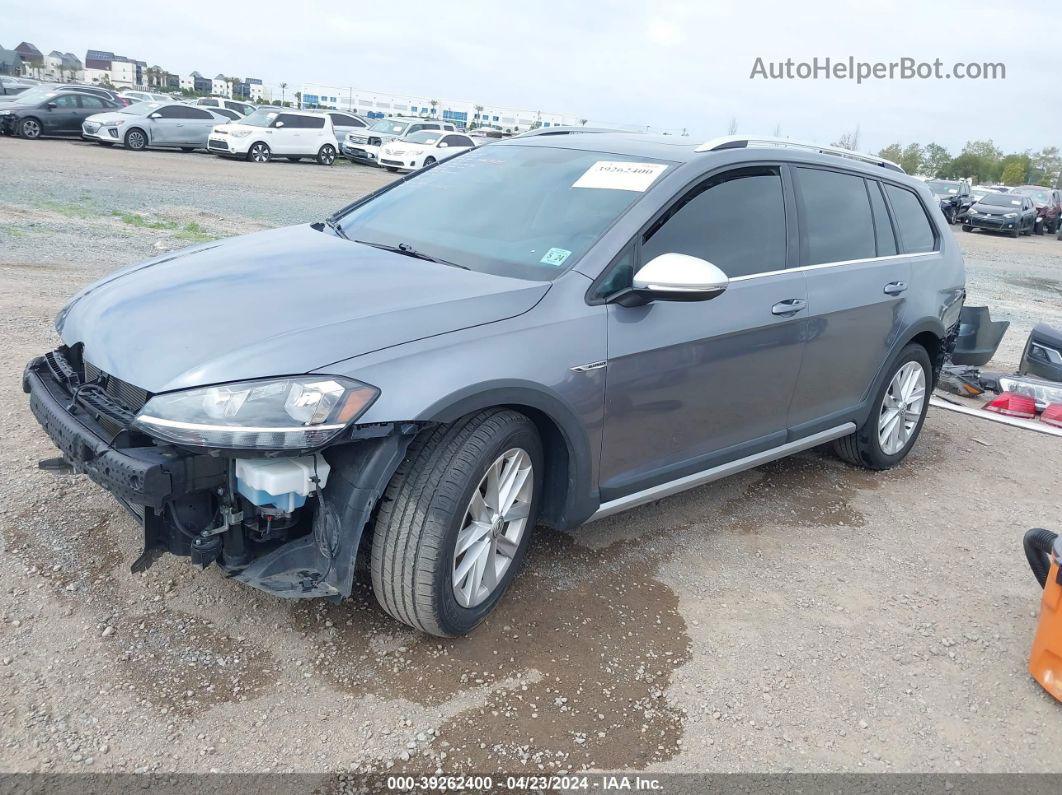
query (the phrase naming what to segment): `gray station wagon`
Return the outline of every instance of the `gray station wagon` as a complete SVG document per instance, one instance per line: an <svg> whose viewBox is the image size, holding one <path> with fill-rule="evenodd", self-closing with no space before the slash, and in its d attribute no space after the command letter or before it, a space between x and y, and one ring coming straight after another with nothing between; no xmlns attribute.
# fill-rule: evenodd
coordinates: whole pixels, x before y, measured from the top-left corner
<svg viewBox="0 0 1062 795"><path fill-rule="evenodd" d="M827 442L850 463L879 471L902 462L919 435L933 385L955 335L964 293L964 264L932 194L890 162L842 150L736 136L697 145L680 138L601 133L510 139L467 152L400 179L316 223L268 231L167 254L109 276L77 293L56 318L62 346L28 364L23 381L34 415L63 454L41 465L80 471L111 492L143 524L144 550L135 571L166 550L283 598L348 597L359 561L365 561L380 606L398 620L440 637L466 633L494 609L517 571L536 525L571 528Z"/></svg>

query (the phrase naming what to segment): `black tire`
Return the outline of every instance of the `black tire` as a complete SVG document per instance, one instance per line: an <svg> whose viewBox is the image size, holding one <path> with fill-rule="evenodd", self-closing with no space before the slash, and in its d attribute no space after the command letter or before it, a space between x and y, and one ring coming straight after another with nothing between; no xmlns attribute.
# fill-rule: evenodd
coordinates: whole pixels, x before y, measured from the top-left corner
<svg viewBox="0 0 1062 795"><path fill-rule="evenodd" d="M911 343L904 348L893 362L875 396L870 413L864 423L852 434L834 441L834 449L837 455L848 463L873 470L884 470L894 467L904 459L913 447L923 426L928 409L932 383L932 366L926 348L916 343ZM925 383L925 393L921 414L912 429L904 447L896 453L890 455L882 449L878 431L885 396L896 373L908 362L917 362L922 366Z"/></svg>
<svg viewBox="0 0 1062 795"><path fill-rule="evenodd" d="M148 143L147 134L142 130L135 127L127 131L124 141L125 147L133 151L141 151L145 149Z"/></svg>
<svg viewBox="0 0 1062 795"><path fill-rule="evenodd" d="M1010 232L1010 236L1013 238L1017 238L1024 233L1019 226L1019 228L1015 229Z"/></svg>
<svg viewBox="0 0 1062 795"><path fill-rule="evenodd" d="M949 225L953 225L956 221L956 210L952 207L948 207L944 212L946 220Z"/></svg>
<svg viewBox="0 0 1062 795"><path fill-rule="evenodd" d="M30 117L20 121L18 127L20 137L30 139L38 139L42 133L41 123L38 119Z"/></svg>
<svg viewBox="0 0 1062 795"><path fill-rule="evenodd" d="M271 158L271 151L269 146L263 142L255 142L248 150L246 156L246 160L254 162L263 163L269 162Z"/></svg>
<svg viewBox="0 0 1062 795"><path fill-rule="evenodd" d="M1044 234L1044 224L1039 221L1034 221L1029 233L1031 235L1040 235Z"/></svg>
<svg viewBox="0 0 1062 795"><path fill-rule="evenodd" d="M971 225L967 224L963 224L961 228L965 232L969 232L973 231L973 227Z"/></svg>
<svg viewBox="0 0 1062 795"><path fill-rule="evenodd" d="M336 156L336 148L328 143L322 146L317 154L316 159L317 163L321 165L331 166L335 162Z"/></svg>
<svg viewBox="0 0 1062 795"><path fill-rule="evenodd" d="M398 167L386 166L385 165L385 169L390 172L394 173L398 171Z"/></svg>
<svg viewBox="0 0 1062 795"><path fill-rule="evenodd" d="M427 167L437 162L436 158L429 156L424 160L423 167Z"/></svg>
<svg viewBox="0 0 1062 795"><path fill-rule="evenodd" d="M490 409L465 418L453 424L425 430L414 441L384 493L377 513L371 551L371 577L375 595L383 610L399 621L434 636L451 637L467 634L495 608L521 565L536 520L545 460L536 427L526 416L507 409ZM516 447L528 453L533 467L533 488L530 511L514 556L495 588L483 602L469 609L459 604L452 583L455 546L468 505L489 467L506 451Z"/></svg>
<svg viewBox="0 0 1062 795"><path fill-rule="evenodd" d="M1047 234L1051 235L1056 234L1059 222L1056 221L1045 224L1044 231Z"/></svg>
<svg viewBox="0 0 1062 795"><path fill-rule="evenodd" d="M191 153L195 151L197 147L181 147L181 151L185 153Z"/></svg>

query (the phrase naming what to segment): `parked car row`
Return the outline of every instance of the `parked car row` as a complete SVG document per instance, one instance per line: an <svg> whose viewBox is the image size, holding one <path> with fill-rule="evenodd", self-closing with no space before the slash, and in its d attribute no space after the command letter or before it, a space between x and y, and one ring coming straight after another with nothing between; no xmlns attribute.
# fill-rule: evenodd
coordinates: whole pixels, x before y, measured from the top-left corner
<svg viewBox="0 0 1062 795"><path fill-rule="evenodd" d="M939 204L942 213L949 224L961 224L964 231L982 230L1004 232L1014 236L1050 233L1054 234L1062 228L1062 192L1041 186L1027 185L1015 187L993 186L972 187L967 180L945 180L936 179L924 181Z"/></svg>

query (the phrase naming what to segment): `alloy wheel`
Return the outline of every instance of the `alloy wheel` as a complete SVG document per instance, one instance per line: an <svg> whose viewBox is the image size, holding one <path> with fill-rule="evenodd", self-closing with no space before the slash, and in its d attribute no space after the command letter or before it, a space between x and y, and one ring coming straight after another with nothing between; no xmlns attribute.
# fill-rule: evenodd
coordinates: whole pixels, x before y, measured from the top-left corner
<svg viewBox="0 0 1062 795"><path fill-rule="evenodd" d="M251 156L253 161L259 163L263 163L268 161L270 155L268 147L264 144L260 143L256 143L251 148Z"/></svg>
<svg viewBox="0 0 1062 795"><path fill-rule="evenodd" d="M22 135L27 138L36 138L40 136L41 130L40 125L35 119L27 119L22 122L21 129Z"/></svg>
<svg viewBox="0 0 1062 795"><path fill-rule="evenodd" d="M320 151L318 157L319 162L324 165L332 165L336 157L336 153L333 147L326 145Z"/></svg>
<svg viewBox="0 0 1062 795"><path fill-rule="evenodd" d="M137 130L133 130L128 134L126 142L129 148L135 150L139 150L144 148L146 144L145 136Z"/></svg>
<svg viewBox="0 0 1062 795"><path fill-rule="evenodd" d="M916 361L908 361L895 373L882 401L879 414L878 433L880 447L886 455L895 455L903 451L920 419L926 399L926 374L920 363Z"/></svg>
<svg viewBox="0 0 1062 795"><path fill-rule="evenodd" d="M458 604L466 608L474 608L489 598L499 586L518 551L530 513L534 488L533 464L530 455L521 448L512 448L500 455L490 466L474 491L465 512L455 546L452 570L452 587Z"/></svg>

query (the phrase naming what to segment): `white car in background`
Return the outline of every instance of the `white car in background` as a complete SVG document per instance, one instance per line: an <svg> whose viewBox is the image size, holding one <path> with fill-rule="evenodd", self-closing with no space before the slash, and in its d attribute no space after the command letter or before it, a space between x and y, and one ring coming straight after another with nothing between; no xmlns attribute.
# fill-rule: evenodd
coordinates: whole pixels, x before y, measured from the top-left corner
<svg viewBox="0 0 1062 795"><path fill-rule="evenodd" d="M220 97L204 97L196 100L194 104L198 106L203 106L213 108L224 108L235 111L244 116L248 115L254 112L257 108L252 104Z"/></svg>
<svg viewBox="0 0 1062 795"><path fill-rule="evenodd" d="M476 143L468 136L460 133L437 130L422 130L383 145L379 151L379 164L390 171L412 171L435 163L475 147Z"/></svg>
<svg viewBox="0 0 1062 795"><path fill-rule="evenodd" d="M130 104L141 102L164 102L168 103L173 102L173 98L169 95L165 94L134 90L121 91L119 96L129 100Z"/></svg>
<svg viewBox="0 0 1062 795"><path fill-rule="evenodd" d="M348 133L342 144L341 151L351 162L377 166L380 149L389 142L423 130L440 130L450 132L455 131L454 123L422 118L410 118L393 117L374 120L367 128Z"/></svg>
<svg viewBox="0 0 1062 795"><path fill-rule="evenodd" d="M328 116L317 113L267 108L263 108L235 122L215 126L208 137L207 150L216 154L239 157L254 162L264 163L275 157L284 157L293 162L310 156L323 165L333 165L337 154L334 127Z"/></svg>

